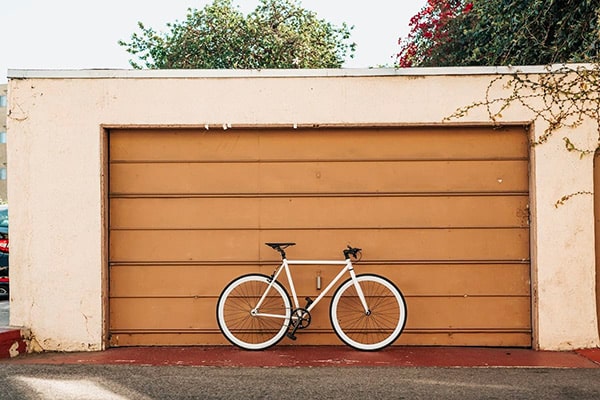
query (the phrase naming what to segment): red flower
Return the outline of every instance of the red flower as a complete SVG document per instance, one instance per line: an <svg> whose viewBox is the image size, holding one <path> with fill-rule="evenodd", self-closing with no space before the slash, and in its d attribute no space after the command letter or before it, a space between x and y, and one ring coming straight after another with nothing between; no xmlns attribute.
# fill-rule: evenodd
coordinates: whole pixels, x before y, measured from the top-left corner
<svg viewBox="0 0 600 400"><path fill-rule="evenodd" d="M447 28L448 23L453 19L472 10L473 6L473 1L465 0L427 0L425 6L415 15L411 18L409 23L410 31L407 38L398 40L401 48L397 56L398 66L403 67L408 67L421 62L431 56L433 48L437 47L442 43L447 42L449 39Z"/></svg>

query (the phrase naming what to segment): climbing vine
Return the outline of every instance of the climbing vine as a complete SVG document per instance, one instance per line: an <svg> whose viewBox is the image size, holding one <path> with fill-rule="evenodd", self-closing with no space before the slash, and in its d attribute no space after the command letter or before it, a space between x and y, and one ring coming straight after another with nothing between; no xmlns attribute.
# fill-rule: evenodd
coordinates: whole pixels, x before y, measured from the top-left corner
<svg viewBox="0 0 600 400"><path fill-rule="evenodd" d="M572 66L565 65L558 68L550 66L546 67L547 74L525 74L517 72L511 75L504 75L494 78L487 87L484 100L460 108L444 120L449 120L462 117L466 115L475 108L484 107L492 121L496 123L502 118L502 114L513 104L518 104L532 111L534 118L544 120L548 125L543 134L534 141L533 145L538 145L547 141L552 134L561 127L576 128L587 118L591 119L596 122L596 127L600 138L600 64ZM579 152L582 156L594 153L596 149L581 149L575 146L569 137L564 137L566 150ZM495 97L496 90L499 86L510 93L506 96Z"/></svg>
<svg viewBox="0 0 600 400"><path fill-rule="evenodd" d="M600 143L600 63L554 66L546 66L547 74L531 74L516 72L510 75L502 75L493 79L487 87L484 100L473 103L457 110L444 120L457 119L463 117L476 108L484 108L492 122L497 124L510 106L519 105L531 111L536 121L542 120L547 124L544 132L533 140L532 146L536 146L544 143L561 128L577 128L587 119L594 121L598 140L593 148L579 147L568 134L562 138L567 151L578 153L581 158L595 153ZM575 196L592 193L587 191L581 191L564 196L555 203L556 208ZM498 88L508 95L497 96Z"/></svg>

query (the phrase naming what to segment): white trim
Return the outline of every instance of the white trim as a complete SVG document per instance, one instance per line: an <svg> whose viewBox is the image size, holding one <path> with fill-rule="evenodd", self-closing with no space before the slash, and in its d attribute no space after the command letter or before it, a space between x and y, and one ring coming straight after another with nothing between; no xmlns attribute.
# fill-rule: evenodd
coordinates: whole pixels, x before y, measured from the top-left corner
<svg viewBox="0 0 600 400"><path fill-rule="evenodd" d="M534 74L545 73L558 70L564 67L590 69L594 67L589 64L555 64L548 66L505 66L445 67L415 68L404 68L398 69L390 68L348 69L284 69L244 70L222 69L203 70L185 69L168 70L164 69L146 69L142 70L126 69L100 69L64 70L12 69L8 69L7 78L12 79L86 79L143 78L147 79L206 78L241 78L256 77L261 78L298 77L360 77L377 76L381 77L408 76L495 75L521 73Z"/></svg>

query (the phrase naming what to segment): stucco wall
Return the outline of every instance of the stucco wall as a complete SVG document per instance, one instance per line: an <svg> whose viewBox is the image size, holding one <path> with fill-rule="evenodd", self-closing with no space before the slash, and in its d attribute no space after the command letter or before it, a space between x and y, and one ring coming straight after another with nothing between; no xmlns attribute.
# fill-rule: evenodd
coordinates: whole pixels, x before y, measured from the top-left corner
<svg viewBox="0 0 600 400"><path fill-rule="evenodd" d="M9 70L8 161L11 167L8 176L11 220L11 325L30 328L39 348L47 350L98 350L104 347L106 320L104 301L106 294L105 282L104 173L105 127L126 126L207 126L216 130L225 125L274 125L439 124L459 107L481 99L491 79L498 74L513 72L508 69L487 68L483 69L452 69L277 71L45 71ZM533 313L535 346L542 349L565 349L598 346L599 342L596 319L593 196L577 196L558 209L553 205L562 195L593 188L593 160L565 151L562 132L556 132L546 144L532 148L531 176ZM504 112L502 123L532 123L534 116L526 108L514 106ZM584 123L572 136L582 146L596 144L596 131L592 121ZM456 123L490 123L485 110L477 108ZM532 124L532 135L538 136L546 129L541 121ZM530 72L543 72L542 68L529 68Z"/></svg>

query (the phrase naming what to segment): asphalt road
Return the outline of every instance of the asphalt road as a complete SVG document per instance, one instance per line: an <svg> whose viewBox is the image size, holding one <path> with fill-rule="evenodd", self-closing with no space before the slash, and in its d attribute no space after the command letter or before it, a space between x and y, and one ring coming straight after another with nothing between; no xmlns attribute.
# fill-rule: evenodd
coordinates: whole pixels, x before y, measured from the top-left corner
<svg viewBox="0 0 600 400"><path fill-rule="evenodd" d="M600 399L600 369L525 369L491 368L422 368L368 367L270 368L187 367L56 365L30 365L4 364L0 370L0 399L122 400L175 399L284 399L288 398L307 399L458 399Z"/></svg>

